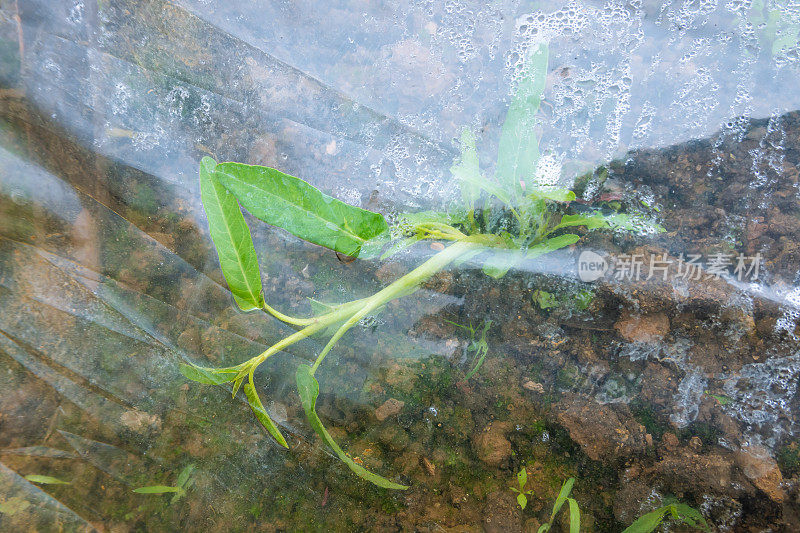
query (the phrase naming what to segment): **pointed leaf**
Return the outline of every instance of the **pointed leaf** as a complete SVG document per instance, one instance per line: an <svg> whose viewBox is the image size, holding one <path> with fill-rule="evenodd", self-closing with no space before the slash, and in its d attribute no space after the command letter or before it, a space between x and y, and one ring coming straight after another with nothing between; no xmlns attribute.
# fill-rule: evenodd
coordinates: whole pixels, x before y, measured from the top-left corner
<svg viewBox="0 0 800 533"><path fill-rule="evenodd" d="M245 311L261 308L264 304L263 291L257 257L249 228L246 223L236 199L218 180L215 173L216 163L211 157L204 157L200 164L200 179L202 203L208 219L210 234L216 248L222 271L231 292L238 306Z"/></svg>
<svg viewBox="0 0 800 533"><path fill-rule="evenodd" d="M520 181L530 187L534 185L534 178L540 155L537 135L535 129L536 119L545 85L548 62L548 48L546 44L539 44L528 56L521 80L514 95L502 128L498 149L498 157L496 173L497 179L506 190L515 191L515 196L521 192Z"/></svg>
<svg viewBox="0 0 800 533"><path fill-rule="evenodd" d="M623 533L649 533L655 530L661 523L664 515L667 510L667 507L663 507L646 514L640 517L624 530Z"/></svg>
<svg viewBox="0 0 800 533"><path fill-rule="evenodd" d="M224 187L231 192L252 215L267 223L281 228L302 239L350 256L357 256L365 242L388 230L388 225L382 215L346 204L323 193L305 181L268 167L246 165L239 163L222 163L216 166L216 175Z"/></svg>
<svg viewBox="0 0 800 533"><path fill-rule="evenodd" d="M300 364L297 370L296 377L300 398L310 424L314 430L347 466L358 476L376 485L384 488L404 490L409 487L395 483L369 471L356 463L341 449L324 427L315 410L315 406L319 391L319 384L312 374L311 367L305 364Z"/></svg>
<svg viewBox="0 0 800 533"><path fill-rule="evenodd" d="M598 212L597 213L585 214L563 215L561 219L554 229L565 227L581 226L585 226L589 229L608 228L609 224L604 216Z"/></svg>
<svg viewBox="0 0 800 533"><path fill-rule="evenodd" d="M182 488L185 486L195 469L195 464L189 464L181 471L177 479L176 485Z"/></svg>
<svg viewBox="0 0 800 533"><path fill-rule="evenodd" d="M570 202L575 200L576 196L572 190L556 188L548 187L550 188L535 188L528 196L535 198L540 198L547 199L559 202Z"/></svg>
<svg viewBox="0 0 800 533"><path fill-rule="evenodd" d="M183 492L183 488L172 486L165 486L157 485L155 486L147 486L138 488L133 490L134 493L145 494L154 494L175 493L179 493Z"/></svg>
<svg viewBox="0 0 800 533"><path fill-rule="evenodd" d="M249 404L252 410L259 421L267 430L279 444L288 449L288 445L285 439L275 424L271 419L265 409L252 383L245 383L243 389Z"/></svg>
<svg viewBox="0 0 800 533"><path fill-rule="evenodd" d="M462 131L461 140L461 158L459 162L451 167L451 172L454 177L459 180L462 193L462 198L468 210L473 209L475 203L479 197L481 188L475 184L481 180L478 155L476 148L476 136L470 129L465 127Z"/></svg>
<svg viewBox="0 0 800 533"><path fill-rule="evenodd" d="M580 533L580 510L577 501L572 498L567 499L569 506L570 529L570 533Z"/></svg>
<svg viewBox="0 0 800 533"><path fill-rule="evenodd" d="M236 378L239 369L232 368L217 369L202 367L181 363L179 369L182 375L188 379L200 383L217 385L232 381Z"/></svg>
<svg viewBox="0 0 800 533"><path fill-rule="evenodd" d="M525 467L524 467L517 473L517 478L520 489L521 490L523 489L527 482L527 471Z"/></svg>
<svg viewBox="0 0 800 533"><path fill-rule="evenodd" d="M25 475L25 479L32 482L42 484L70 484L71 482L61 480L52 476L31 474L26 476Z"/></svg>
<svg viewBox="0 0 800 533"><path fill-rule="evenodd" d="M679 515L678 518L685 523L690 526L707 531L711 531L707 522L703 516L699 511L688 505L681 503L673 504L674 511Z"/></svg>
<svg viewBox="0 0 800 533"><path fill-rule="evenodd" d="M527 259L533 259L540 256L568 246L576 243L581 238L577 235L573 234L567 234L549 239L528 248L526 256Z"/></svg>
<svg viewBox="0 0 800 533"><path fill-rule="evenodd" d="M565 481L562 487L554 505L550 520L551 523L554 518L558 513L569 495L575 482L575 478L570 478Z"/></svg>
<svg viewBox="0 0 800 533"><path fill-rule="evenodd" d="M523 511L526 507L527 503L527 498L524 494L520 493L517 496L517 501L519 505Z"/></svg>

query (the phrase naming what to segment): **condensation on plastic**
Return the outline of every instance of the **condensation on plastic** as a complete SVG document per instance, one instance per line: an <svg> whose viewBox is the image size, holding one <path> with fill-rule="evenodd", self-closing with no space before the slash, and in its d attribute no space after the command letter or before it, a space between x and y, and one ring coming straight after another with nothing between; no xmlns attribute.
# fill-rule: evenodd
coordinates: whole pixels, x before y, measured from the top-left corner
<svg viewBox="0 0 800 533"><path fill-rule="evenodd" d="M539 42L550 42L550 74L541 117L542 179L566 184L572 176L639 148L656 149L722 131L722 139L741 135L749 118L771 118L759 157L769 164L755 166L752 196L769 208L764 191L783 148L778 117L800 107L798 45L789 43L769 54L747 2L651 3L563 2L538 10L517 2L261 3L209 0L147 1L19 0L0 4L0 79L3 101L0 128L0 348L9 375L2 386L46 391L19 431L29 442L0 456L24 455L55 461L79 457L129 489L148 483L138 473L157 464L166 474L180 469L174 458L152 455L177 418L192 422L198 446L245 440L253 446L234 446L202 466L202 500L210 505L219 497L247 502L246 491L228 489L246 483L277 484L284 491L310 492L307 473L287 466L245 411L225 414L238 424L213 425L208 418L231 402L223 390L212 389L188 402L177 367L179 361L237 362L261 351L290 330L261 315L234 313L207 235L196 173L201 156L277 166L351 203L391 213L446 202L453 191L447 180L462 126L478 132L482 163L490 170L502 120L528 48ZM786 415L797 386L800 364L795 357L752 364L726 381L732 408L758 434L765 427L797 431ZM92 530L92 507L62 491L63 504L0 463L2 501L16 505L0 524L33 524L37 519L73 530ZM668 346L620 346L621 358L672 358L686 369L672 417L679 427L695 417L705 379L688 363L681 339ZM369 324L406 347L408 357L444 349L435 342L402 337L419 317L459 301L431 291L389 323L385 313ZM253 228L267 279L318 260L318 252L263 226ZM293 367L320 349L309 340L272 364L266 379L269 398L287 398L293 387ZM782 327L792 332L798 319L797 288L754 286L743 289L783 307ZM774 1L786 24L778 28L778 38L800 24L799 9ZM347 289L365 292L356 269L326 295L342 298ZM294 436L310 437L296 412L278 421ZM57 431L64 449L37 446ZM370 370L363 360L352 378L362 383ZM366 328L349 346L370 346ZM198 527L213 511L196 511L191 518ZM94 439L102 437L125 443L124 449ZM314 297L313 285L294 289ZM186 342L186 332L193 332L202 342ZM285 405L269 405L273 413L285 412ZM596 397L613 401L604 389ZM358 396L344 388L334 394Z"/></svg>

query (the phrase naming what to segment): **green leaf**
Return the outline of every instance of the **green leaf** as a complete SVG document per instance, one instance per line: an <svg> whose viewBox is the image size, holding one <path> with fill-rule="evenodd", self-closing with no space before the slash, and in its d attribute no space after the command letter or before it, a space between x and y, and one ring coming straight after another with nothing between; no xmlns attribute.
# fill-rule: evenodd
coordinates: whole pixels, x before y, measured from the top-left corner
<svg viewBox="0 0 800 533"><path fill-rule="evenodd" d="M176 493L180 493L184 492L182 488L174 486L165 486L157 485L155 486L147 486L138 488L133 490L134 493L145 494L153 494Z"/></svg>
<svg viewBox="0 0 800 533"><path fill-rule="evenodd" d="M572 190L549 187L551 188L535 188L527 195L536 199L547 199L560 202L570 202L575 200L576 196Z"/></svg>
<svg viewBox="0 0 800 533"><path fill-rule="evenodd" d="M554 505L550 520L551 523L556 515L557 515L570 493L574 484L575 480L574 478L570 478L565 481L562 487Z"/></svg>
<svg viewBox="0 0 800 533"><path fill-rule="evenodd" d="M581 214L567 215L563 215L560 221L553 229L553 230L565 227L581 226L585 226L589 229L609 228L609 224L604 216L599 213L593 213L587 215Z"/></svg>
<svg viewBox="0 0 800 533"><path fill-rule="evenodd" d="M624 530L623 533L650 533L656 529L661 523L664 515L668 509L669 505L655 510L640 517Z"/></svg>
<svg viewBox="0 0 800 533"><path fill-rule="evenodd" d="M461 140L461 158L459 162L451 167L451 172L453 176L461 182L462 199L469 210L472 210L480 195L481 187L475 184L482 181L480 173L479 162L476 147L476 136L470 129L465 127L462 131Z"/></svg>
<svg viewBox="0 0 800 533"><path fill-rule="evenodd" d="M580 533L580 510L578 504L576 500L572 498L567 499L569 506L570 533Z"/></svg>
<svg viewBox="0 0 800 533"><path fill-rule="evenodd" d="M520 493L517 496L517 501L519 505L523 510L526 508L527 504L527 498L524 494Z"/></svg>
<svg viewBox="0 0 800 533"><path fill-rule="evenodd" d="M217 385L232 381L236 378L239 370L233 367L218 369L195 366L195 365L180 363L179 368L182 375L188 379L199 383Z"/></svg>
<svg viewBox="0 0 800 533"><path fill-rule="evenodd" d="M540 256L574 244L581 238L577 235L573 234L565 234L560 236L548 239L542 242L528 248L526 256L526 259L533 259Z"/></svg>
<svg viewBox="0 0 800 533"><path fill-rule="evenodd" d="M252 383L248 382L243 387L244 393L253 412L259 421L264 427L273 437L279 444L288 449L288 445L285 439L275 424L271 419L265 409Z"/></svg>
<svg viewBox="0 0 800 533"><path fill-rule="evenodd" d="M71 482L61 480L52 476L31 474L26 476L25 475L25 479L32 482L42 484L70 484Z"/></svg>
<svg viewBox="0 0 800 533"><path fill-rule="evenodd" d="M177 479L176 486L183 488L189 480L190 476L194 472L195 468L195 464L189 464L181 471Z"/></svg>
<svg viewBox="0 0 800 533"><path fill-rule="evenodd" d="M521 491L523 489L527 482L527 471L525 467L524 467L518 472L517 476L517 480Z"/></svg>
<svg viewBox="0 0 800 533"><path fill-rule="evenodd" d="M536 118L545 86L548 63L548 48L546 44L539 44L528 56L521 80L514 95L503 125L499 142L496 175L498 180L506 190L513 191L517 197L522 189L520 182L525 183L527 188L533 188L535 174L540 155L537 134L535 130Z"/></svg>
<svg viewBox="0 0 800 533"><path fill-rule="evenodd" d="M263 291L257 257L249 228L246 223L236 199L219 181L215 170L218 165L211 157L204 157L200 164L200 173L201 199L208 219L210 234L216 248L222 271L231 292L238 306L245 311L262 308L264 304Z"/></svg>
<svg viewBox="0 0 800 533"><path fill-rule="evenodd" d="M382 215L346 204L323 193L305 181L268 167L246 165L239 163L220 163L214 171L221 182L253 216L267 223L281 228L302 239L350 256L357 256L365 242L388 230L388 225Z"/></svg>
<svg viewBox="0 0 800 533"><path fill-rule="evenodd" d="M525 257L517 251L505 250L498 250L491 253L484 261L482 270L487 275L495 279L501 279L511 269L514 267Z"/></svg>
<svg viewBox="0 0 800 533"><path fill-rule="evenodd" d="M313 429L347 466L358 476L380 487L392 489L405 490L408 486L395 483L369 471L356 463L341 449L324 427L315 410L315 406L319 391L319 385L312 373L311 366L302 363L298 368L296 374L296 380L301 401L309 422Z"/></svg>
<svg viewBox="0 0 800 533"><path fill-rule="evenodd" d="M545 533L550 530L551 525L549 524L551 523L545 523L538 529L537 533Z"/></svg>
<svg viewBox="0 0 800 533"><path fill-rule="evenodd" d="M678 519L688 525L698 529L702 529L709 532L711 531L709 526L702 514L697 510L690 506L682 503L672 504L673 509L678 515Z"/></svg>

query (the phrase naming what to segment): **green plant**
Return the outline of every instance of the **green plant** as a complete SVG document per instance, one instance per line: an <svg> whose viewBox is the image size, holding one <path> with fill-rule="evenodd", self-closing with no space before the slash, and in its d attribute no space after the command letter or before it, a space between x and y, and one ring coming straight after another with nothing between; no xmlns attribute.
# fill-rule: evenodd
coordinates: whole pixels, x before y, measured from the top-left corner
<svg viewBox="0 0 800 533"><path fill-rule="evenodd" d="M683 503L673 503L657 509L640 517L622 532L625 533L650 533L659 527L665 517L669 516L673 519L691 527L709 532L711 531L705 519L699 511Z"/></svg>
<svg viewBox="0 0 800 533"><path fill-rule="evenodd" d="M570 533L579 533L580 529L580 510L577 501L569 496L575 481L575 478L569 478L563 484L553 507L549 520L538 529L538 533L544 533L550 530L557 515L565 502L568 502L569 508L569 513Z"/></svg>
<svg viewBox="0 0 800 533"><path fill-rule="evenodd" d="M223 273L235 301L243 311L262 310L299 329L247 361L227 368L207 368L184 363L180 369L188 379L207 384L231 383L234 397L241 386L255 417L283 448L289 445L264 408L255 387L254 373L260 364L291 345L310 336L334 331L312 364L299 364L295 381L310 426L349 468L361 477L383 488L400 489L408 488L370 472L350 458L330 436L315 410L320 386L314 375L332 348L348 330L395 299L414 293L424 281L450 264L472 259L480 262L485 273L497 279L522 262L576 243L580 236L564 231L580 225L590 229L624 227L631 222L622 213L608 217L600 212L568 213L568 203L576 198L574 192L564 189L539 187L535 178L539 152L534 126L547 72L547 45L540 45L530 56L502 128L494 179L487 179L480 173L475 134L465 129L461 138L461 158L450 170L461 190L462 203L445 212L427 211L402 215L392 229L381 214L351 206L324 194L305 181L270 168L230 162L219 163L206 156L199 165L202 200ZM324 306L322 311L308 318L291 317L278 311L265 302L255 247L240 207L262 221L281 228L302 239L349 256L385 258L423 239L448 242L446 247L403 276L371 296L352 301ZM487 352L483 347L470 377L478 370Z"/></svg>
<svg viewBox="0 0 800 533"><path fill-rule="evenodd" d="M476 329L472 324L465 326L451 321L445 320L450 324L468 331L470 336L470 341L466 348L466 353L473 353L473 360L472 369L465 375L465 380L472 378L482 366L489 349L486 337L488 330L492 323L492 320L484 320Z"/></svg>
<svg viewBox="0 0 800 533"><path fill-rule="evenodd" d="M132 491L139 494L158 494L175 493L170 501L171 505L175 503L186 494L186 490L193 484L193 480L192 475L195 469L195 465L191 464L185 467L179 474L175 486L159 485L155 485L140 487Z"/></svg>
<svg viewBox="0 0 800 533"><path fill-rule="evenodd" d="M523 468L518 472L517 476L517 480L519 488L514 487L510 487L512 491L517 492L517 501L522 510L526 508L528 500L527 499L527 495L529 495L533 492L531 490L525 491L524 488L527 482L527 471L525 467L521 467Z"/></svg>

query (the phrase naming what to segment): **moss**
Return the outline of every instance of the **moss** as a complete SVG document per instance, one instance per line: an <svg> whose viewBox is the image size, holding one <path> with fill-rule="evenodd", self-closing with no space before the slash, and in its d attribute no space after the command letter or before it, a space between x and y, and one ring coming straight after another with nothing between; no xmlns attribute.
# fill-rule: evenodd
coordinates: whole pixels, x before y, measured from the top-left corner
<svg viewBox="0 0 800 533"><path fill-rule="evenodd" d="M789 444L782 447L778 451L776 459L779 467L784 477L791 477L800 474L800 446L797 441L794 441Z"/></svg>

